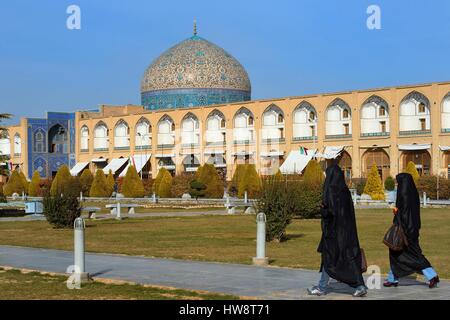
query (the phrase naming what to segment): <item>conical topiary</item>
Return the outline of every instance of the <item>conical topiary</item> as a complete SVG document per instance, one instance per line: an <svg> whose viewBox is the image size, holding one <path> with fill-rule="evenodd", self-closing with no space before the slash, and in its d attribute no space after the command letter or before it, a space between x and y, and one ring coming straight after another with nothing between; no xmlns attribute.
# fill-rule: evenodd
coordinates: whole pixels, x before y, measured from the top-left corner
<svg viewBox="0 0 450 320"><path fill-rule="evenodd" d="M41 187L40 189L41 178L39 172L36 170L33 174L32 179L30 185L29 183L28 195L32 197L36 197L40 195Z"/></svg>
<svg viewBox="0 0 450 320"><path fill-rule="evenodd" d="M51 196L58 196L56 195L71 193L70 187L72 176L69 169L66 165L64 165L59 168L55 177L52 182L52 183L50 191Z"/></svg>
<svg viewBox="0 0 450 320"><path fill-rule="evenodd" d="M130 166L127 171L126 175L125 175L122 187L122 193L125 197L130 198L140 198L144 197L145 193L144 185L143 185L142 181L139 176L135 167L134 166Z"/></svg>
<svg viewBox="0 0 450 320"><path fill-rule="evenodd" d="M324 178L324 174L320 165L316 160L310 160L306 167L304 171L303 178L303 179L307 186L317 187L322 185Z"/></svg>
<svg viewBox="0 0 450 320"><path fill-rule="evenodd" d="M109 197L107 188L107 184L106 177L103 171L103 170L100 169L96 171L96 173L89 194L90 197Z"/></svg>
<svg viewBox="0 0 450 320"><path fill-rule="evenodd" d="M385 200L384 188L383 187L382 181L377 168L376 164L374 164L371 169L369 174L367 180L364 190L364 193L370 195L372 198L372 200Z"/></svg>
<svg viewBox="0 0 450 320"><path fill-rule="evenodd" d="M18 171L14 170L9 178L7 183L4 187L3 189L5 197L6 196L11 196L16 193L16 194L21 195L25 191L22 180Z"/></svg>
<svg viewBox="0 0 450 320"><path fill-rule="evenodd" d="M205 164L202 169L201 173L197 180L201 183L205 185L206 189L205 190L205 197L208 198L215 198L215 199L223 197L224 189L222 180L221 180L215 167L211 164Z"/></svg>
<svg viewBox="0 0 450 320"><path fill-rule="evenodd" d="M420 176L418 172L415 164L413 163L415 162L409 161L406 168L407 169L403 172L411 174L416 185L417 185L418 179L419 181Z"/></svg>
<svg viewBox="0 0 450 320"><path fill-rule="evenodd" d="M111 169L110 171L109 169L109 173L106 180L107 184L107 190L109 195L107 196L111 196L114 191L115 181L114 176Z"/></svg>
<svg viewBox="0 0 450 320"><path fill-rule="evenodd" d="M94 177L89 169L85 169L81 175L80 178L80 182L83 194L83 195L88 196L89 196L89 192L91 188L94 178Z"/></svg>
<svg viewBox="0 0 450 320"><path fill-rule="evenodd" d="M24 173L22 172L24 171L20 171L20 176L22 183L24 187L24 191L26 195L28 193L29 183Z"/></svg>
<svg viewBox="0 0 450 320"><path fill-rule="evenodd" d="M167 173L170 175L169 171L165 168L160 168L156 177L153 184L153 190L158 196L158 192L159 186L162 180L163 176L167 174Z"/></svg>
<svg viewBox="0 0 450 320"><path fill-rule="evenodd" d="M231 194L238 194L239 185L241 182L242 178L244 175L246 167L244 164L237 164L236 168L233 175L231 182L228 189Z"/></svg>
<svg viewBox="0 0 450 320"><path fill-rule="evenodd" d="M257 198L261 189L262 183L260 177L257 172L254 164L246 164L244 173L241 179L238 190L238 197L243 198L246 191L249 198Z"/></svg>
<svg viewBox="0 0 450 320"><path fill-rule="evenodd" d="M171 193L172 177L168 170L164 170L157 190L157 195L162 198L169 198L171 197Z"/></svg>

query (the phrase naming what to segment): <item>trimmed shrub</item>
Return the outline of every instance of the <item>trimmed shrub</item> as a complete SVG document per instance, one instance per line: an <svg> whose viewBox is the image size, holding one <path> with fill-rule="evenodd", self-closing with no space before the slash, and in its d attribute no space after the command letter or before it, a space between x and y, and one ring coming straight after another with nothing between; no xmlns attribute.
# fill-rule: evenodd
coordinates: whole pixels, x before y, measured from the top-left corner
<svg viewBox="0 0 450 320"><path fill-rule="evenodd" d="M357 195L362 195L364 192L364 190L367 180L366 178L355 178L353 179L352 180L352 186L355 190L356 188Z"/></svg>
<svg viewBox="0 0 450 320"><path fill-rule="evenodd" d="M172 176L168 170L165 170L162 175L157 191L157 195L162 198L170 198L171 196Z"/></svg>
<svg viewBox="0 0 450 320"><path fill-rule="evenodd" d="M262 182L262 186L260 192L260 196L256 205L258 212L265 212L267 221L266 224L266 241L275 241L280 242L286 240L286 231L287 227L291 222L294 212L294 194L288 190L287 186L278 175L274 175L269 177Z"/></svg>
<svg viewBox="0 0 450 320"><path fill-rule="evenodd" d="M14 170L9 178L7 183L6 184L3 188L4 195L7 196L11 196L15 193L22 195L22 193L26 191L25 190L22 180L18 171Z"/></svg>
<svg viewBox="0 0 450 320"><path fill-rule="evenodd" d="M195 179L193 174L181 173L183 174L177 175L172 179L171 194L171 196L175 198L181 198L183 194L189 194L190 192L190 186L191 182Z"/></svg>
<svg viewBox="0 0 450 320"><path fill-rule="evenodd" d="M115 183L114 175L112 174L112 170L109 170L109 173L106 180L109 196L111 196L114 191ZM128 171L127 172L128 174Z"/></svg>
<svg viewBox="0 0 450 320"><path fill-rule="evenodd" d="M91 188L94 178L94 177L89 169L85 169L82 173L80 177L81 188L84 196L89 196L89 192Z"/></svg>
<svg viewBox="0 0 450 320"><path fill-rule="evenodd" d="M248 198L257 198L261 189L261 181L260 177L257 172L254 164L247 164L242 178L239 184L238 193L238 197L243 198L246 191L247 191Z"/></svg>
<svg viewBox="0 0 450 320"><path fill-rule="evenodd" d="M25 194L28 194L29 183L24 173L23 172L22 170L20 173L21 182L22 180L22 185L24 186L24 190Z"/></svg>
<svg viewBox="0 0 450 320"><path fill-rule="evenodd" d="M0 184L0 203L6 203L7 201L7 200L3 192L3 184Z"/></svg>
<svg viewBox="0 0 450 320"><path fill-rule="evenodd" d="M389 176L385 179L384 186L387 191L394 191L395 189L395 181L393 177Z"/></svg>
<svg viewBox="0 0 450 320"><path fill-rule="evenodd" d="M51 188L50 191L50 195L54 197L54 196L64 194L71 192L70 187L71 181L73 177L71 176L69 168L65 165L64 165L59 168L55 177L52 182Z"/></svg>
<svg viewBox="0 0 450 320"><path fill-rule="evenodd" d="M143 185L142 181L139 176L135 167L131 165L128 169L123 181L122 190L123 195L128 198L140 198L144 197L145 193L144 185Z"/></svg>
<svg viewBox="0 0 450 320"><path fill-rule="evenodd" d="M36 197L40 195L41 191L41 185L40 187L41 182L41 178L39 173L36 169L36 171L34 171L32 179L30 185L29 183L28 195L32 197Z"/></svg>
<svg viewBox="0 0 450 320"><path fill-rule="evenodd" d="M446 200L450 199L450 180L445 178L440 178L439 181L439 199L446 199Z"/></svg>
<svg viewBox="0 0 450 320"><path fill-rule="evenodd" d="M410 161L411 162L408 162L407 166L404 172L407 173L411 174L417 186L418 179L419 181L420 176L416 168L416 164L415 166L414 162Z"/></svg>
<svg viewBox="0 0 450 320"><path fill-rule="evenodd" d="M222 198L224 193L224 188L222 180L221 180L217 171L213 164L205 164L199 168L196 174L196 180L205 186L205 191L204 196L207 198Z"/></svg>
<svg viewBox="0 0 450 320"><path fill-rule="evenodd" d="M435 176L424 176L420 177L416 183L416 184L420 197L422 197L423 192L426 192L427 197L431 198L432 199L437 199L437 177Z"/></svg>
<svg viewBox="0 0 450 320"><path fill-rule="evenodd" d="M146 195L152 195L153 193L153 180L150 178L146 179L143 179L142 182L144 186L145 194Z"/></svg>
<svg viewBox="0 0 450 320"><path fill-rule="evenodd" d="M63 194L62 196L59 195L54 197L50 196L45 197L43 202L44 208L44 214L48 222L56 228L66 228L68 229L73 228L74 221L81 215L81 209L80 204L77 197L72 196L68 196Z"/></svg>
<svg viewBox="0 0 450 320"><path fill-rule="evenodd" d="M288 192L293 193L293 200L294 204L292 209L294 215L304 219L311 219L320 217L323 191L323 183L315 186L311 186L311 185L303 181L292 181L287 183Z"/></svg>
<svg viewBox="0 0 450 320"><path fill-rule="evenodd" d="M228 190L229 193L234 196L237 196L238 194L239 185L241 181L243 176L244 176L245 170L246 169L244 164L239 164L237 165L230 184Z"/></svg>
<svg viewBox="0 0 450 320"><path fill-rule="evenodd" d="M97 170L90 190L89 195L91 197L109 197L107 187L106 177L102 169L98 170Z"/></svg>
<svg viewBox="0 0 450 320"><path fill-rule="evenodd" d="M377 166L374 164L372 167L367 179L367 181L364 189L364 193L367 194L371 196L373 200L385 200L384 188L383 187L381 178L379 174Z"/></svg>
<svg viewBox="0 0 450 320"><path fill-rule="evenodd" d="M321 186L324 180L324 174L320 165L316 160L311 160L307 165L304 171L303 178L304 181L306 185L311 186Z"/></svg>
<svg viewBox="0 0 450 320"><path fill-rule="evenodd" d="M156 177L153 184L153 191L157 196L158 194L158 192L159 186L163 177L166 173L166 172L170 174L167 169L163 168L160 168Z"/></svg>
<svg viewBox="0 0 450 320"><path fill-rule="evenodd" d="M189 192L192 197L196 199L206 196L205 195L206 186L201 182L197 180L193 180L190 184L190 190Z"/></svg>

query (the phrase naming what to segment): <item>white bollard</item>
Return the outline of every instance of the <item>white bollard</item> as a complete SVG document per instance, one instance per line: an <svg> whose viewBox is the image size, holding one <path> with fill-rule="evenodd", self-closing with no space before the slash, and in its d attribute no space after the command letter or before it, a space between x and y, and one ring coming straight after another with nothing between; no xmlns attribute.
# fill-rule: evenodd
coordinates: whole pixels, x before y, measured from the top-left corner
<svg viewBox="0 0 450 320"><path fill-rule="evenodd" d="M157 194L153 193L152 198L152 202L155 203L156 203L156 195Z"/></svg>
<svg viewBox="0 0 450 320"><path fill-rule="evenodd" d="M257 216L256 220L257 224L257 242L256 257L253 258L253 263L254 265L263 266L268 265L268 258L267 258L265 253L266 239L266 215L263 213L259 213Z"/></svg>
<svg viewBox="0 0 450 320"><path fill-rule="evenodd" d="M423 192L423 206L426 207L427 205L427 201L426 192Z"/></svg>
<svg viewBox="0 0 450 320"><path fill-rule="evenodd" d="M83 200L83 194L84 193L80 192L80 202L84 201Z"/></svg>
<svg viewBox="0 0 450 320"><path fill-rule="evenodd" d="M121 206L120 202L117 202L117 205L116 210L117 210L116 214L116 218L117 220L121 220L122 219L121 216Z"/></svg>
<svg viewBox="0 0 450 320"><path fill-rule="evenodd" d="M248 202L248 198L247 191L245 191L244 196L244 203L247 203Z"/></svg>
<svg viewBox="0 0 450 320"><path fill-rule="evenodd" d="M79 281L84 282L89 280L89 274L85 270L85 242L84 237L85 223L84 218L80 217L75 219L74 226L74 259L75 273L77 277L81 280Z"/></svg>

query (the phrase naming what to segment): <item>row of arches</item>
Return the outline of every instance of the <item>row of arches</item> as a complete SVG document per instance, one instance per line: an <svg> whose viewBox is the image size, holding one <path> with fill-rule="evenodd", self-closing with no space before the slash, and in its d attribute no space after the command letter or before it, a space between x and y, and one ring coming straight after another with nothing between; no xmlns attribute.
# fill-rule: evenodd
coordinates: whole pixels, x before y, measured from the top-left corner
<svg viewBox="0 0 450 320"><path fill-rule="evenodd" d="M402 101L399 108L399 124L400 134L407 134L425 132L431 130L430 109L430 103L427 97L421 93L414 91L407 95ZM381 97L373 95L364 102L361 108L361 136L376 136L389 135L390 129L390 111L389 104ZM342 99L338 98L330 103L325 111L325 129L327 137L339 137L352 135L352 110L347 102ZM317 137L318 114L315 107L307 101L303 101L294 110L292 116L293 140L305 140ZM283 141L285 137L285 115L283 110L276 105L272 104L262 113L262 121L261 140L266 141ZM256 137L254 125L256 116L248 109L243 106L233 117L233 139L235 144L254 142ZM206 121L205 136L206 144L213 145L221 145L226 143L226 120L224 114L216 109L209 114ZM180 129L182 146L197 146L200 142L200 121L194 114L189 112L182 120ZM175 144L175 124L170 116L165 115L157 122L157 145L170 146ZM152 140L152 124L144 117L136 123L135 134L135 144L137 148L150 148ZM123 120L119 120L114 128L114 149L130 148L130 126ZM109 127L101 121L94 127L94 150L109 149ZM444 98L442 112L442 131L450 131L450 93ZM80 133L81 141L81 150L87 151L89 147L89 130L87 126L83 126Z"/></svg>

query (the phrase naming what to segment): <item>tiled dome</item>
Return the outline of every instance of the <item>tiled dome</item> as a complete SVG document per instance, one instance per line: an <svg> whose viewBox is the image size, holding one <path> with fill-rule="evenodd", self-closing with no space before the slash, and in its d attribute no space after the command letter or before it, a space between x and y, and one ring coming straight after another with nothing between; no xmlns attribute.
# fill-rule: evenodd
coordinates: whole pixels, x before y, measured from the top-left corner
<svg viewBox="0 0 450 320"><path fill-rule="evenodd" d="M233 57L223 49L194 34L191 38L185 40L166 51L147 68L141 84L142 104L149 109L179 108L205 105L218 104L250 100L251 94L251 84L247 73L243 66Z"/></svg>

